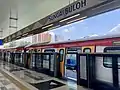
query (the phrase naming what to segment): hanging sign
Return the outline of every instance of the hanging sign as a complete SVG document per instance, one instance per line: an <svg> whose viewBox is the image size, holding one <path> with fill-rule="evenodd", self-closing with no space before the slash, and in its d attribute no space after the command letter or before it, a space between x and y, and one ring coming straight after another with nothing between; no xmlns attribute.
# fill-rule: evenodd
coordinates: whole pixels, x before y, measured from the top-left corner
<svg viewBox="0 0 120 90"><path fill-rule="evenodd" d="M82 11L92 7L103 3L109 0L77 0L77 1L63 8L52 14L48 16L48 20L46 24L48 24L56 21L67 17Z"/></svg>

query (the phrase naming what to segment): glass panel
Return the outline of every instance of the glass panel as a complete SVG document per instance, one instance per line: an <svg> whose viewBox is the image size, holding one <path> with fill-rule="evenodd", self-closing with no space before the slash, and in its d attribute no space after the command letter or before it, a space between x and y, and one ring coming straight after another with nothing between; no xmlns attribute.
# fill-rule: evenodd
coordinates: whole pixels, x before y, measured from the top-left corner
<svg viewBox="0 0 120 90"><path fill-rule="evenodd" d="M16 64L20 64L20 62L21 54L17 53L15 55L15 62Z"/></svg>
<svg viewBox="0 0 120 90"><path fill-rule="evenodd" d="M43 68L49 69L49 55L44 55L43 58L44 56L43 63Z"/></svg>
<svg viewBox="0 0 120 90"><path fill-rule="evenodd" d="M36 66L37 68L41 68L41 55L38 53L36 56Z"/></svg>
<svg viewBox="0 0 120 90"><path fill-rule="evenodd" d="M64 49L60 49L60 62L64 61L63 60L64 53Z"/></svg>
<svg viewBox="0 0 120 90"><path fill-rule="evenodd" d="M111 61L112 61L112 58L110 57L110 58L107 57L107 58L105 58L105 60L103 60L103 57L97 57L95 58L95 69L96 71L95 70L96 78L98 80L103 82L105 82L110 84L113 85L113 74L112 74L112 68L105 68L110 66L111 67ZM104 62L105 61L105 62ZM104 63L104 64L103 64Z"/></svg>
<svg viewBox="0 0 120 90"><path fill-rule="evenodd" d="M65 77L75 80L77 79L76 68L76 54L68 54L66 55L65 68Z"/></svg>
<svg viewBox="0 0 120 90"><path fill-rule="evenodd" d="M21 52L20 59L20 63L23 64L23 54Z"/></svg>
<svg viewBox="0 0 120 90"><path fill-rule="evenodd" d="M50 59L51 62L50 71L54 71L54 55L51 55L51 61Z"/></svg>
<svg viewBox="0 0 120 90"><path fill-rule="evenodd" d="M32 57L32 67L35 67L35 54L33 54Z"/></svg>
<svg viewBox="0 0 120 90"><path fill-rule="evenodd" d="M86 68L86 56L80 56L80 78L83 79L87 80L87 74L86 71L87 73Z"/></svg>
<svg viewBox="0 0 120 90"><path fill-rule="evenodd" d="M120 86L120 57L118 57L118 72L119 84L119 88Z"/></svg>

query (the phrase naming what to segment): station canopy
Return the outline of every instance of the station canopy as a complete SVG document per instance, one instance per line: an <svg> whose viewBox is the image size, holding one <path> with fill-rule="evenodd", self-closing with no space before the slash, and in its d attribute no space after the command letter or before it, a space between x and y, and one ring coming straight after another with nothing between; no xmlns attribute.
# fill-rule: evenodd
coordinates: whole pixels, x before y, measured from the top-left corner
<svg viewBox="0 0 120 90"><path fill-rule="evenodd" d="M38 21L24 28L17 32L16 32L9 36L3 39L3 42L6 43L25 37L36 34L44 32L50 30L60 27L64 25L68 25L68 24L82 20L99 14L104 13L108 11L114 10L115 9L120 8L120 0L78 0L74 2L59 10Z"/></svg>

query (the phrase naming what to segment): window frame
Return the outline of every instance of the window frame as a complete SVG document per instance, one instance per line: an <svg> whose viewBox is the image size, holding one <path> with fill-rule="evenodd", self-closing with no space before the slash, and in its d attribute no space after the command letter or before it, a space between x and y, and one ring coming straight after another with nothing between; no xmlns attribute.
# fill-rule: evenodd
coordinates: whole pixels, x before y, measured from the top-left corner
<svg viewBox="0 0 120 90"><path fill-rule="evenodd" d="M84 48L83 51L85 53L91 53L92 50L90 49L92 48ZM89 49L90 51L91 52L85 52L86 49Z"/></svg>
<svg viewBox="0 0 120 90"><path fill-rule="evenodd" d="M107 50L111 50L112 51L113 50L114 51L114 50L119 50L120 51L120 47L105 47L103 51L104 51L104 53L109 53L109 52L107 52ZM111 63L111 66L107 66L107 64L104 63L105 62L105 57L103 57L103 65L105 68L113 68ZM120 69L120 67L118 63L118 69ZM118 53L118 52L111 52L111 53ZM112 58L112 57L108 57L108 58ZM117 57L120 58L120 57ZM111 60L112 60L112 59ZM117 59L118 60L118 59ZM112 62L112 61L111 62ZM117 61L118 62L118 61ZM109 65L109 64L108 65Z"/></svg>
<svg viewBox="0 0 120 90"><path fill-rule="evenodd" d="M46 51L50 52L51 50L52 53L55 52L55 49L45 49L44 52L48 52ZM46 55L43 55L43 57L44 60L50 60L45 58L44 58ZM49 58L52 56L48 55L47 56L49 56Z"/></svg>

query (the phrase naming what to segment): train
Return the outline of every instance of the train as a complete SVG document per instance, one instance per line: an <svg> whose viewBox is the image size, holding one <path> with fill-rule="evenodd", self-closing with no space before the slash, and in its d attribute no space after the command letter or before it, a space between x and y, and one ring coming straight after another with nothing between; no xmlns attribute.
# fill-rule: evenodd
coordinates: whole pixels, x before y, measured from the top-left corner
<svg viewBox="0 0 120 90"><path fill-rule="evenodd" d="M88 88L88 83L89 81L94 79L94 83L92 87L97 88L97 90L118 90L120 86L120 58L118 57L117 56L116 62L114 62L112 56L108 57L104 57L100 56L94 58L94 61L90 62L86 61L89 60L86 55L88 54L90 58L90 55L95 55L95 53L114 53L119 54L120 52L120 36L119 34L115 35L117 34L113 35L108 35L92 37L84 38L83 39L70 41L53 43L38 43L20 47L17 47L6 49L1 50L1 58L5 61L30 69L34 70L47 74L52 75L50 76L55 76L61 79L69 79L74 81L80 84L80 85L87 86ZM91 71L88 73L88 64L90 69L92 67ZM90 75L95 78L90 79L88 79L92 77L88 77L89 75L87 74L90 74ZM81 53L86 54L82 56L81 57Z"/></svg>

